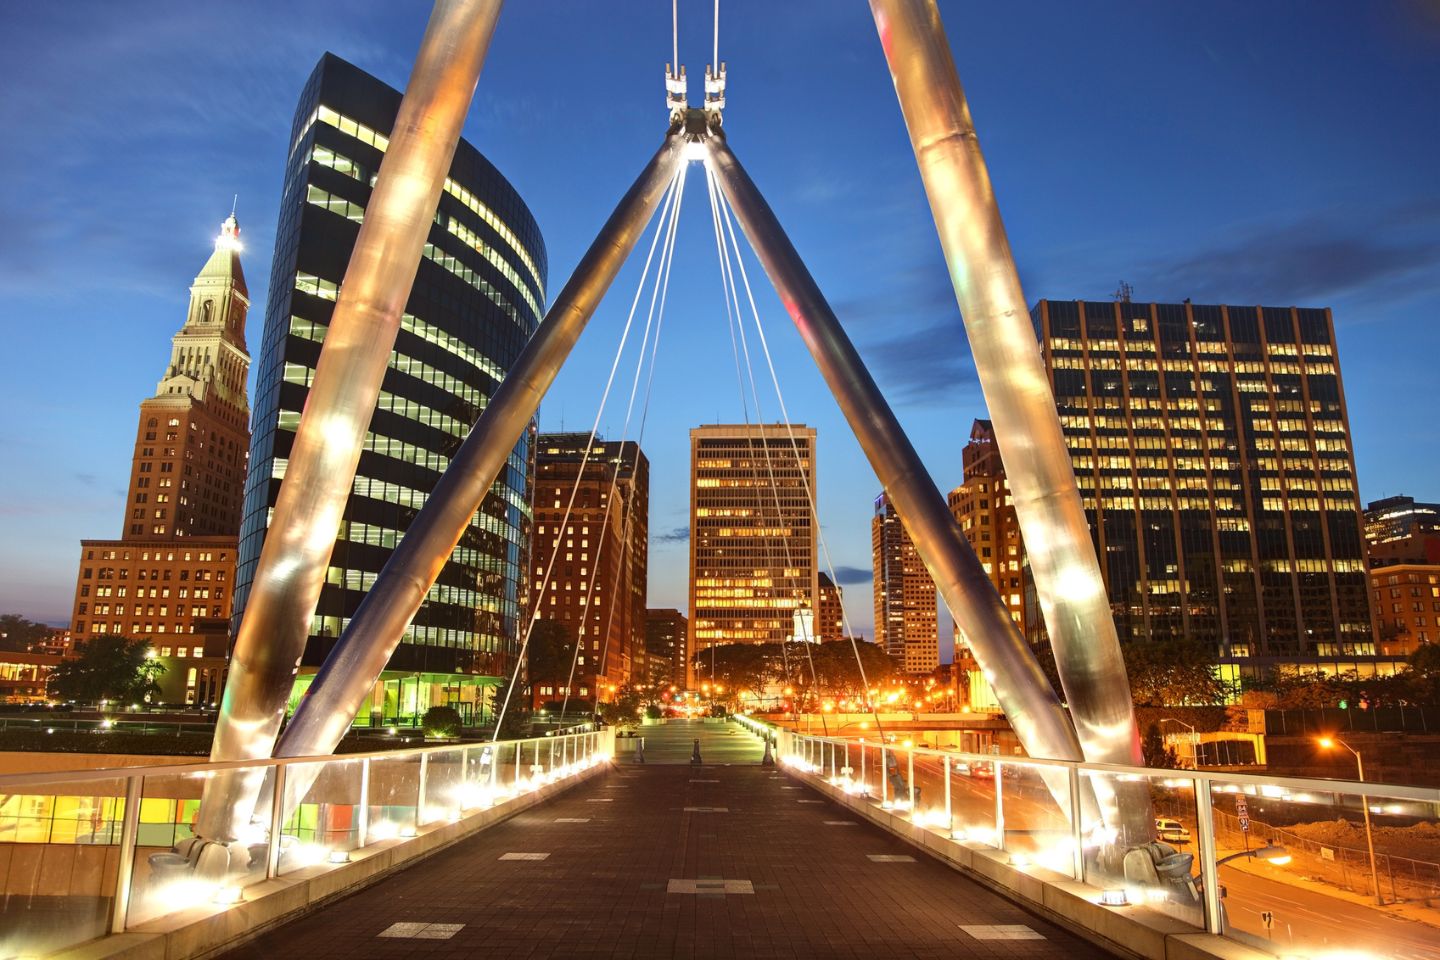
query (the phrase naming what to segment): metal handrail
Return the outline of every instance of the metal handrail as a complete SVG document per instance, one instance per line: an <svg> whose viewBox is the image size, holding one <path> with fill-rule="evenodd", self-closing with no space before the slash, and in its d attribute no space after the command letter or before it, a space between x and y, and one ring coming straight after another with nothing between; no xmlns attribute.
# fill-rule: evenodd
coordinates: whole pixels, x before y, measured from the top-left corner
<svg viewBox="0 0 1440 960"><path fill-rule="evenodd" d="M1167 780L1174 785L1189 785L1194 791L1204 927L1208 933L1224 935L1226 923L1219 892L1215 799L1226 791L1215 789L1216 784L1276 788L1301 793L1334 793L1337 801L1352 795L1361 798L1379 797L1417 801L1440 808L1440 789L1366 782L1158 768L982 754L828 736L817 736L775 728L745 716L741 723L763 737L778 731L781 748L810 766L809 772L824 778L836 775L837 747L846 749L846 775L850 773L849 749L860 747L860 781L864 783L867 748L883 751L892 751L909 756L910 810L914 807L914 759L916 755L935 757L943 763L945 779L944 814L954 824L949 785L953 761L991 764L995 783L995 845L1003 852L1006 848L1002 791L1004 767L1065 769L1069 778L1068 798L1056 797L1067 811L1076 846L1072 874L1077 881L1086 881L1081 845L1083 822L1080 776L1084 774ZM891 809L887 777L881 773L881 807ZM828 774L825 765L825 745L830 746ZM894 807L908 809L897 797ZM1368 809L1368 799L1361 801Z"/></svg>
<svg viewBox="0 0 1440 960"><path fill-rule="evenodd" d="M95 768L86 770L52 771L0 775L0 793L14 793L13 787L149 776L184 776L208 772L324 762L344 762L369 759L383 760L418 756L443 752L521 744L555 742L593 736L599 731L512 740L468 743L451 743L424 747L288 758L271 758L236 761L223 761Z"/></svg>
<svg viewBox="0 0 1440 960"><path fill-rule="evenodd" d="M1355 795L1384 797L1440 804L1440 789L1339 779L1290 777L1255 774L1140 767L1124 765L970 753L917 746L905 747L899 744L856 739L821 736L787 731L792 736L812 741L855 746L866 745L914 752L918 754L980 762L1032 767L1075 768L1083 772L1125 776L1162 777L1214 783L1280 787L1307 792L1341 792Z"/></svg>

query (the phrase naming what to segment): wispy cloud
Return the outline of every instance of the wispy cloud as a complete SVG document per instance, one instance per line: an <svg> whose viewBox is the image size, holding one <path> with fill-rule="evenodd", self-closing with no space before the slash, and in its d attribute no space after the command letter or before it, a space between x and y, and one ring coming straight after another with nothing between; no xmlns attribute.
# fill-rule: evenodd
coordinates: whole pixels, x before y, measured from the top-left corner
<svg viewBox="0 0 1440 960"><path fill-rule="evenodd" d="M867 567L842 566L835 567L835 576L840 586L846 586L869 583L873 578L873 570Z"/></svg>
<svg viewBox="0 0 1440 960"><path fill-rule="evenodd" d="M1383 211L1336 209L1304 218L1257 225L1193 253L1155 260L1142 270L1145 297L1182 298L1225 302L1264 303L1323 303L1356 294L1401 298L1440 289L1435 265L1440 259L1440 196Z"/></svg>
<svg viewBox="0 0 1440 960"><path fill-rule="evenodd" d="M652 534L651 539L657 543L679 543L688 542L690 535L690 527L687 525L675 527L666 532Z"/></svg>

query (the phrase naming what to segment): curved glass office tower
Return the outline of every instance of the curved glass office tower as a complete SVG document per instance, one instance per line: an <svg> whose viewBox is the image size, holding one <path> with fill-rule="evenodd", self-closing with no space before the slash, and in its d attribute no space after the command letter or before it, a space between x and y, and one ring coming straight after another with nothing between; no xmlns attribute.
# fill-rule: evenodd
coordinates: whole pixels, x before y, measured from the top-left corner
<svg viewBox="0 0 1440 960"><path fill-rule="evenodd" d="M328 653L481 410L543 315L547 265L544 245L534 218L512 186L474 147L461 139L413 286L335 548L296 685L297 696ZM252 443L239 550L235 616L240 617L335 300L402 94L345 61L326 53L317 65L300 98L290 140L257 377ZM389 722L417 717L431 705L448 704L477 719L485 708L486 692L511 666L524 604L533 470L532 431L521 443L445 567L357 722Z"/></svg>

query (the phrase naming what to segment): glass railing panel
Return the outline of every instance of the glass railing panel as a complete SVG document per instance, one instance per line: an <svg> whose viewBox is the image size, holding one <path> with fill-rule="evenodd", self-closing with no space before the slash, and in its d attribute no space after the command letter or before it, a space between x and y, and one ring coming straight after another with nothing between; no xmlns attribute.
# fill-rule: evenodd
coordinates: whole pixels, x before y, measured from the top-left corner
<svg viewBox="0 0 1440 960"><path fill-rule="evenodd" d="M1069 768L1027 763L1008 759L998 762L1004 833L1004 849L1009 853L1011 862L1018 864L1033 863L1071 877L1075 876L1075 841L1071 821L1071 789Z"/></svg>
<svg viewBox="0 0 1440 960"><path fill-rule="evenodd" d="M414 836L418 827L418 809L420 778L420 763L418 755L402 755L394 757L371 757L370 762L369 785L367 800L367 844Z"/></svg>
<svg viewBox="0 0 1440 960"><path fill-rule="evenodd" d="M1431 906L1440 891L1440 811L1434 801L1395 796L1363 796L1339 781L1334 790L1313 790L1276 783L1261 785L1215 781L1212 790L1218 868L1226 935L1284 955L1340 955L1430 958L1440 957L1440 912Z"/></svg>
<svg viewBox="0 0 1440 960"><path fill-rule="evenodd" d="M191 907L233 902L245 887L265 879L270 809L270 784L266 765L254 765L226 771L249 807L246 815L237 819L246 824L228 848L190 843L206 786L216 774L206 771L165 773L143 778L126 922L128 928Z"/></svg>
<svg viewBox="0 0 1440 960"><path fill-rule="evenodd" d="M347 863L352 852L362 845L362 791L365 785L365 761L358 759L337 759L320 762L286 765L286 814L278 849L277 875L284 875L321 864Z"/></svg>
<svg viewBox="0 0 1440 960"><path fill-rule="evenodd" d="M101 778L92 780L37 782L0 791L0 956L39 956L104 935L108 931L116 890L126 789L125 778Z"/></svg>
<svg viewBox="0 0 1440 960"><path fill-rule="evenodd" d="M424 791L419 818L420 825L458 821L464 814L464 803L465 748L458 747L426 753Z"/></svg>
<svg viewBox="0 0 1440 960"><path fill-rule="evenodd" d="M958 840L993 847L999 846L999 835L996 829L996 798L994 780L994 761L963 755L951 757L949 779L951 836Z"/></svg>
<svg viewBox="0 0 1440 960"><path fill-rule="evenodd" d="M1199 860L1197 813L1194 781L1180 773L1118 774L1082 770L1080 778L1085 881L1109 896L1143 904L1203 930L1204 926L1203 885Z"/></svg>

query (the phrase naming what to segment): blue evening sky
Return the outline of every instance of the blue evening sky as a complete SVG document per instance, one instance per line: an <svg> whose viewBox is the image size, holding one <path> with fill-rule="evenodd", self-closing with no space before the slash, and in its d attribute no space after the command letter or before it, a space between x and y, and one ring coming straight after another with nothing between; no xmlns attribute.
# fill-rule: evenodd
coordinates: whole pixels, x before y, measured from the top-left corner
<svg viewBox="0 0 1440 960"><path fill-rule="evenodd" d="M1435 368L1440 349L1440 14L1429 1L941 3L1029 299L1107 298L1126 279L1140 300L1326 305L1334 308L1364 499L1399 493L1438 500ZM0 420L0 610L63 623L70 611L79 539L119 535L137 406L159 379L193 278L237 192L253 306L248 343L258 354L286 136L301 84L325 49L403 87L430 8L422 2L71 2L9 6L0 16L0 320L4 333ZM723 0L721 55L730 64L729 141L771 202L890 398L942 491L960 482L960 448L983 407L917 172L864 0ZM465 133L513 181L538 218L549 249L553 293L664 132L662 69L671 52L666 0L511 0L502 18ZM685 606L688 427L742 417L705 200L696 177L686 198L645 446L652 462L651 606ZM869 515L878 484L767 286L756 284L793 419L818 427L820 512L854 623L871 633ZM542 428L588 429L638 271L623 274L542 410ZM709 0L682 0L681 50L696 101L710 48ZM601 425L609 437L621 431L626 380Z"/></svg>

